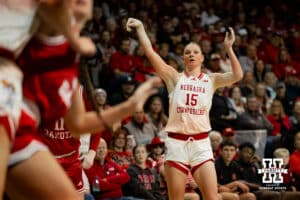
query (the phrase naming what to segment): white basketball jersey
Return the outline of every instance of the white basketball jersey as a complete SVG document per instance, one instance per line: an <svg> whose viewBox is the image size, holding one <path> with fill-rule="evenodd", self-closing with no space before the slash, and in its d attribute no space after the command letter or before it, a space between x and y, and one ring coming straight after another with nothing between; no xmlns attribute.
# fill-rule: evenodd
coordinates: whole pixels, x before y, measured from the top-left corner
<svg viewBox="0 0 300 200"><path fill-rule="evenodd" d="M209 117L209 113L211 106L212 102L212 98L214 91L212 81L207 74L201 73L198 77L190 76L186 75L188 74L183 73L179 79L173 91L169 95L169 100L170 104L169 109L169 119L165 129L165 131L186 134L195 134L211 130L210 122Z"/></svg>
<svg viewBox="0 0 300 200"><path fill-rule="evenodd" d="M36 0L0 0L0 47L4 48L13 52L18 50L29 40L30 36L30 30L32 23L37 7Z"/></svg>

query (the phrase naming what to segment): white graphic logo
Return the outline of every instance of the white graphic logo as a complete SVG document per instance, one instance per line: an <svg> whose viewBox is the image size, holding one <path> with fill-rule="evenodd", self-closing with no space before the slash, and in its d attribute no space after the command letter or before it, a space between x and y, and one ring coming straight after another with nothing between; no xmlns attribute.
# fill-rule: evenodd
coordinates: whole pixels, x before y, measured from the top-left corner
<svg viewBox="0 0 300 200"><path fill-rule="evenodd" d="M287 169L285 169L282 167L283 163L283 159L279 158L273 159L264 158L262 161L263 167L262 169L258 169L258 173L261 174L263 174L262 181L264 183L283 183L283 178L282 174L286 174L288 173Z"/></svg>

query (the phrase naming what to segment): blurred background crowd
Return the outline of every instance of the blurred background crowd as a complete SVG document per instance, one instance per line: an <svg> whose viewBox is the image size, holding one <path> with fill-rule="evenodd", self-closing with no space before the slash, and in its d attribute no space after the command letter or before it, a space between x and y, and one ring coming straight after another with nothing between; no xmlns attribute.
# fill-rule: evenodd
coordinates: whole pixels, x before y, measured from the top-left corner
<svg viewBox="0 0 300 200"><path fill-rule="evenodd" d="M156 73L148 61L137 41L135 33L128 33L124 28L129 16L142 20L154 48L166 62L180 72L183 68L182 56L184 45L191 41L198 43L205 58L202 73L224 73L232 70L222 42L228 26L234 27L236 35L234 50L241 64L244 74L243 80L227 88L218 89L214 94L210 117L212 128L210 136L216 159L216 169L220 186L219 190L221 197L229 183L235 183L240 189L236 199L271 199L258 192L262 184L261 177L256 170L261 167L261 158L285 157L283 167L289 169L289 174L285 176L283 186L290 191L300 190L300 50L300 11L296 5L300 1L268 0L264 1L254 0L192 0L159 0L95 0L93 20L88 23L83 33L93 39L97 47L97 54L86 61L95 91L96 100L102 110L122 102L129 98L137 86ZM119 190L113 195L103 192L96 198L101 199L125 196L132 196L143 199L167 199L167 192L163 171L164 139L167 135L163 130L168 118L168 95L165 87L160 87L159 93L150 98L144 108L103 133L94 165L101 166L103 172L99 173L96 166L86 171L91 184L96 176L108 180L110 176L126 172L121 179L114 177L110 183L118 186L110 185L106 191ZM186 199L199 199L201 195L191 177L187 180ZM272 199L281 198L277 191L273 195ZM111 168L118 168L119 172L112 172Z"/></svg>

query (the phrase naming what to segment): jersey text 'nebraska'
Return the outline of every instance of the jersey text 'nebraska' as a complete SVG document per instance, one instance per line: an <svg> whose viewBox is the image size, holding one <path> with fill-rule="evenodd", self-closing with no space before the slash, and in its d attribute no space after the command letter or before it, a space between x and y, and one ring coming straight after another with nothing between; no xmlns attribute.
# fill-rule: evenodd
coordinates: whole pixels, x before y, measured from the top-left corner
<svg viewBox="0 0 300 200"><path fill-rule="evenodd" d="M181 85L180 86L180 90L190 91L198 93L205 93L205 87L201 87L188 84L183 84Z"/></svg>

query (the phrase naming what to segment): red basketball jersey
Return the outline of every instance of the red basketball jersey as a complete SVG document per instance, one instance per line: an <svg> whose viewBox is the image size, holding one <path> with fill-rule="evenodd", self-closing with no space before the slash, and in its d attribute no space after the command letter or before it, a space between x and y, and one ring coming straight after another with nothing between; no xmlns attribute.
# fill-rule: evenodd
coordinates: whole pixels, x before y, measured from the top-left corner
<svg viewBox="0 0 300 200"><path fill-rule="evenodd" d="M32 39L26 47L20 57L18 62L22 69L24 74L23 91L25 97L35 102L38 106L40 110L42 124L47 123L53 124L57 120L64 116L71 104L71 99L78 83L78 65L76 53L70 48L69 44L63 36L51 37L40 36Z"/></svg>

